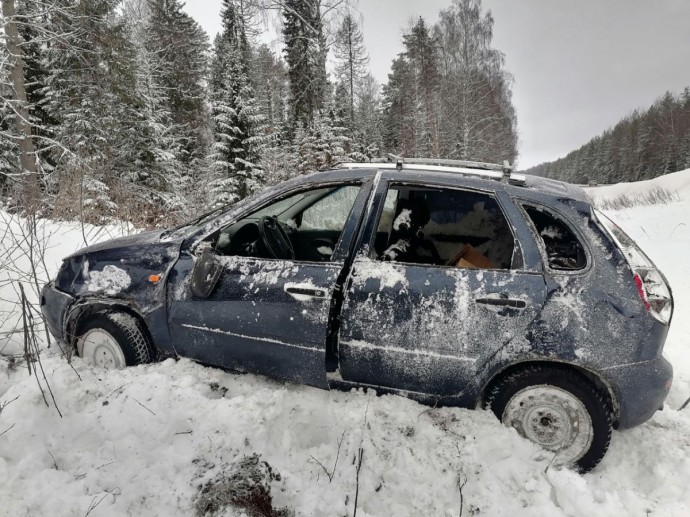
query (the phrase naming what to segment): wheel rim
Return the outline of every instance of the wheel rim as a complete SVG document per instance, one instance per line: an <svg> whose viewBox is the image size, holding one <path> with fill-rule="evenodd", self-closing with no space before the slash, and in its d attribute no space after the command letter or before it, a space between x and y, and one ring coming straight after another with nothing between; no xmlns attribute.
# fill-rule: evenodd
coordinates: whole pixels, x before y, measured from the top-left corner
<svg viewBox="0 0 690 517"><path fill-rule="evenodd" d="M522 435L546 449L557 453L555 463L562 464L576 462L590 449L593 437L593 427L591 418L585 406L579 399L569 392L557 387L548 385L539 385L525 388L513 395L503 412L502 421L505 425L513 427Z"/></svg>
<svg viewBox="0 0 690 517"><path fill-rule="evenodd" d="M80 355L87 364L107 369L119 369L125 367L126 363L123 351L115 339L107 331L100 329L91 329L80 338L78 345Z"/></svg>

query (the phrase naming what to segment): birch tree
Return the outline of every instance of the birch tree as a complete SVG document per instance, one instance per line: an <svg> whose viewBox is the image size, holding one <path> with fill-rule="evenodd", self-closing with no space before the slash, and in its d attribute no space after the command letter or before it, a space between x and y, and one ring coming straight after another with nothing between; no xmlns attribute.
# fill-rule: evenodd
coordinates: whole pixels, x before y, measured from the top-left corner
<svg viewBox="0 0 690 517"><path fill-rule="evenodd" d="M434 29L434 35L439 51L441 104L441 154L450 158L490 161L514 160L517 155L517 121L512 103L510 86L512 78L504 69L504 55L492 47L493 21L490 11L483 13L481 0L453 0L452 6L441 11L439 20Z"/></svg>

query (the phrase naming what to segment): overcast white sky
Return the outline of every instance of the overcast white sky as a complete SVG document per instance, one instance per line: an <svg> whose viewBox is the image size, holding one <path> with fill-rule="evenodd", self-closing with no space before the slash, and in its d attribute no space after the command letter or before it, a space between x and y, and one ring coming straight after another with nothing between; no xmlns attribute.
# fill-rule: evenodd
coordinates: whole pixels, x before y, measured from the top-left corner
<svg viewBox="0 0 690 517"><path fill-rule="evenodd" d="M514 75L513 95L520 135L519 168L525 168L560 157L577 148L636 108L646 108L667 90L677 93L690 84L690 0L483 0L484 8L491 10L495 20L494 47L505 53L507 70ZM450 5L451 0L361 0L355 5L362 17L365 41L370 57L370 69L381 83L386 81L392 59L402 50L402 34L410 19L421 15L431 23L436 21L439 10ZM207 31L211 39L220 29L219 15L221 0L188 0L186 9Z"/></svg>

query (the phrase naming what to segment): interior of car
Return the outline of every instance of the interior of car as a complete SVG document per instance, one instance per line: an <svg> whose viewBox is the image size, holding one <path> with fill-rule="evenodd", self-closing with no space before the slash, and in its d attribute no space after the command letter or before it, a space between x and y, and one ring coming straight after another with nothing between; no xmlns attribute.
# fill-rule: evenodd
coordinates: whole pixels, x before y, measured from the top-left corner
<svg viewBox="0 0 690 517"><path fill-rule="evenodd" d="M213 238L215 251L220 255L228 255L319 262L329 262L361 186L353 184L333 187L327 187L299 192L277 201L222 229Z"/></svg>
<svg viewBox="0 0 690 517"><path fill-rule="evenodd" d="M394 185L389 188L379 222L374 246L376 256L379 260L397 262L466 268L495 269L510 269L513 260L514 238L509 226L496 200L491 196L481 192L467 191L455 189Z"/></svg>
<svg viewBox="0 0 690 517"><path fill-rule="evenodd" d="M535 228L537 234L543 243L547 258L549 267L558 270L577 270L582 269L587 265L586 256L583 246L565 222L543 209L536 207L525 205L524 208Z"/></svg>
<svg viewBox="0 0 690 517"><path fill-rule="evenodd" d="M511 269L515 247L513 234L496 200L486 193L447 188L393 185L388 190L378 224L373 254L375 259L394 262L465 268L496 269ZM293 194L262 208L219 231L212 239L216 254L317 262L330 261L361 185L354 184L308 190Z"/></svg>

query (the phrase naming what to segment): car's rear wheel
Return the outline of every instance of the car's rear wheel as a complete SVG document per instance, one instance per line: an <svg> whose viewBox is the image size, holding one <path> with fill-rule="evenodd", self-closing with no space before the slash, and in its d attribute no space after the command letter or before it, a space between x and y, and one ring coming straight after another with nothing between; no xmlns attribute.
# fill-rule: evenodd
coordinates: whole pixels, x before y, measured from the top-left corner
<svg viewBox="0 0 690 517"><path fill-rule="evenodd" d="M127 313L115 311L108 311L95 314L84 324L77 340L77 352L87 364L108 369L117 369L135 365L149 363L155 359L155 353L142 323L135 317Z"/></svg>
<svg viewBox="0 0 690 517"><path fill-rule="evenodd" d="M536 366L517 371L501 379L491 387L486 399L486 404L505 425L515 428L522 436L555 453L553 464L571 466L584 473L593 469L603 457L609 446L612 428L612 418L610 406L605 398L588 380L574 372L557 368Z"/></svg>

